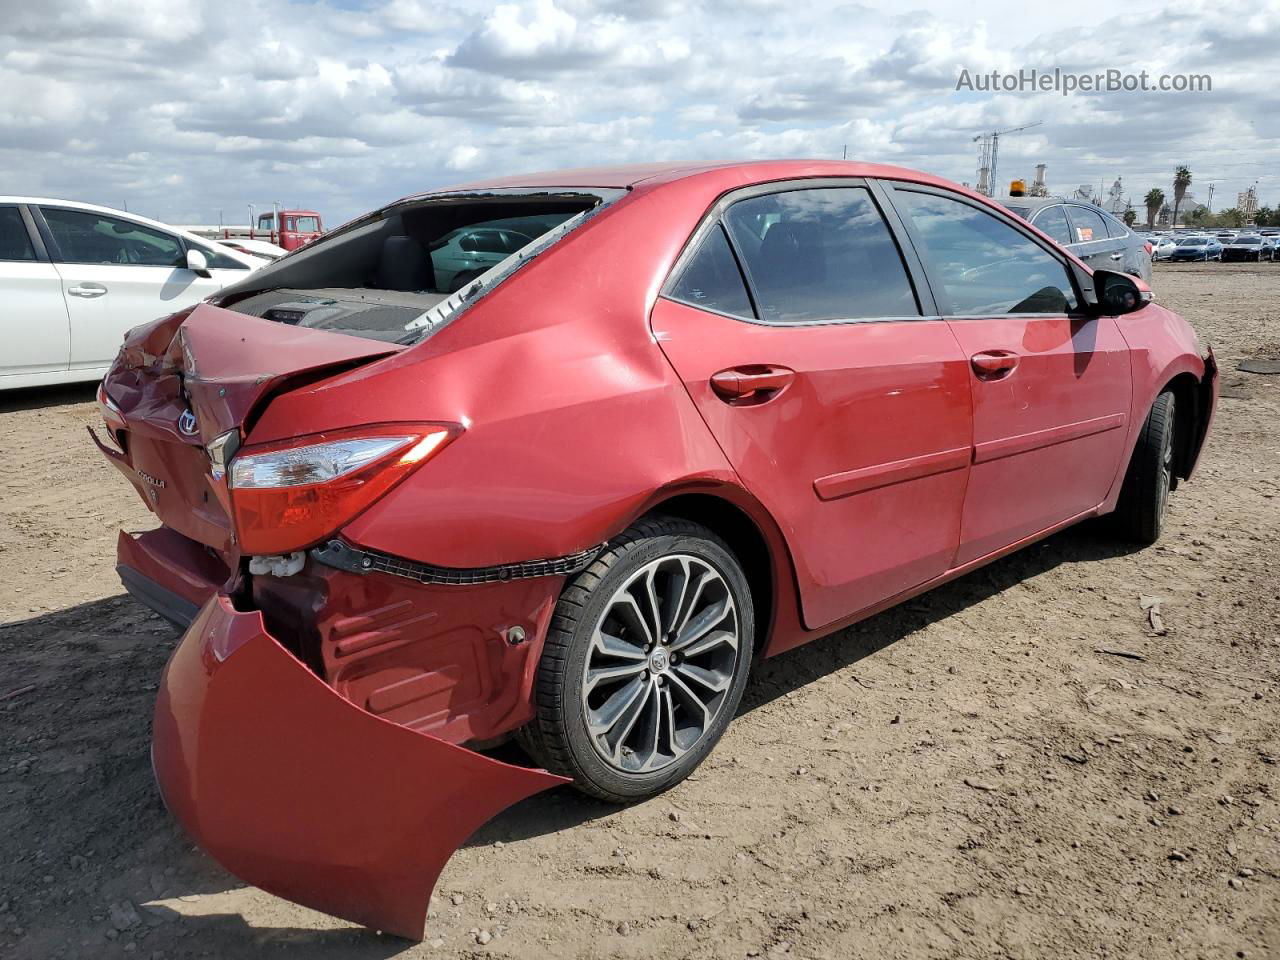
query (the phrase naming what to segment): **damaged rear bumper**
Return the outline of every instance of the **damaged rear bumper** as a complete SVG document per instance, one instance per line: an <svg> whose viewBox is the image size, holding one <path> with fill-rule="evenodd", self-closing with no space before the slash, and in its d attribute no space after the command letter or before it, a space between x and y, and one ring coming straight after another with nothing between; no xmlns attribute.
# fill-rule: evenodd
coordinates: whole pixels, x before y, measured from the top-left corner
<svg viewBox="0 0 1280 960"><path fill-rule="evenodd" d="M156 777L167 805L191 836L231 873L280 897L380 930L413 939L422 938L430 892L449 857L479 826L513 803L567 781L543 771L509 765L371 715L337 694L267 632L260 611L238 612L221 593L204 604L166 666L156 705L153 750Z"/></svg>

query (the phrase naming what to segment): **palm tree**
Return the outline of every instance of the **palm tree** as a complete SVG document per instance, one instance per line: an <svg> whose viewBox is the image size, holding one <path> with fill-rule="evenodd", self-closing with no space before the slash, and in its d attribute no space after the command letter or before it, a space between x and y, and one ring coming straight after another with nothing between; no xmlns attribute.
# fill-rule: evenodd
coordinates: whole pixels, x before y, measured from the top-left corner
<svg viewBox="0 0 1280 960"><path fill-rule="evenodd" d="M1137 213L1132 209L1124 210L1123 219L1126 226L1132 227L1137 218Z"/></svg>
<svg viewBox="0 0 1280 960"><path fill-rule="evenodd" d="M1154 222L1156 217L1164 203L1165 197L1163 191L1158 188L1152 188L1146 194L1144 200L1147 212L1147 225L1149 229L1154 227Z"/></svg>
<svg viewBox="0 0 1280 960"><path fill-rule="evenodd" d="M1188 188L1192 182L1192 173L1186 165L1178 165L1175 170L1173 185L1175 199L1172 225L1176 227L1180 207Z"/></svg>

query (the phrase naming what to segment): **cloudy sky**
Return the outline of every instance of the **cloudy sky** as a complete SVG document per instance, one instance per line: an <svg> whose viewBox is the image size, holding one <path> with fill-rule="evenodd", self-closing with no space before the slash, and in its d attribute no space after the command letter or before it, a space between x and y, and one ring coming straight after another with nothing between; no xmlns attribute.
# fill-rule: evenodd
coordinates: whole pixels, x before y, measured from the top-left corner
<svg viewBox="0 0 1280 960"><path fill-rule="evenodd" d="M802 0L322 0L0 0L0 193L51 195L119 206L172 222L244 221L248 202L317 207L332 225L401 195L494 174L627 161L842 155L918 167L962 182L975 180L977 132L1041 121L1041 126L1001 141L1000 182L1047 162L1054 191L1121 177L1135 204L1151 185L1166 188L1178 162L1192 167L1200 200L1215 180L1214 210L1233 205L1236 193L1257 181L1264 204L1280 205L1280 0L1225 6L1220 2L1128 0L1123 15L1107 18L1108 5L1025 0L871 6ZM1034 68L1092 73L1108 70L1211 74L1212 93L957 93L959 74Z"/></svg>

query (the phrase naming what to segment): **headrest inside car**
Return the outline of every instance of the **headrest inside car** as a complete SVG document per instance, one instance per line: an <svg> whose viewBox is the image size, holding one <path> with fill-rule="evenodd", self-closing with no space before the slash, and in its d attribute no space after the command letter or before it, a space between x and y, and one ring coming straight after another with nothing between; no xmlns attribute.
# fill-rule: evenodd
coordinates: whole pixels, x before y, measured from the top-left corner
<svg viewBox="0 0 1280 960"><path fill-rule="evenodd" d="M429 252L420 242L409 236L398 235L385 238L376 271L375 286L381 289L408 292L427 291L434 289L434 272Z"/></svg>

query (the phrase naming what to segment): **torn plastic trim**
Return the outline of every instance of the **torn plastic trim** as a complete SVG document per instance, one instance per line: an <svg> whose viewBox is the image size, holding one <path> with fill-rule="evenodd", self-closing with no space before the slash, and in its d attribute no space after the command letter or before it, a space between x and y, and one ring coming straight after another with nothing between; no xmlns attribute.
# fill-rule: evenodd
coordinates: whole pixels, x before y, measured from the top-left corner
<svg viewBox="0 0 1280 960"><path fill-rule="evenodd" d="M382 552L358 548L338 539L333 539L311 550L310 554L317 562L345 571L362 574L381 572L427 584L450 585L468 585L552 576L573 575L585 569L599 553L603 545L598 545L570 555L476 568L452 568L419 563Z"/></svg>
<svg viewBox="0 0 1280 960"><path fill-rule="evenodd" d="M239 878L294 902L403 937L422 939L430 893L450 856L480 826L513 803L568 781L545 771L509 765L372 715L341 697L267 633L260 611L236 611L224 593L207 601L166 666L156 703L152 756L157 781L167 806L187 831L215 859Z"/></svg>

